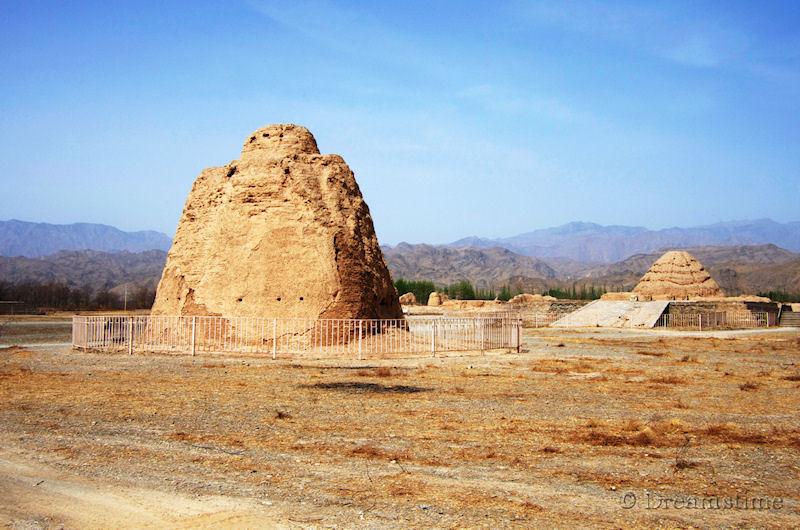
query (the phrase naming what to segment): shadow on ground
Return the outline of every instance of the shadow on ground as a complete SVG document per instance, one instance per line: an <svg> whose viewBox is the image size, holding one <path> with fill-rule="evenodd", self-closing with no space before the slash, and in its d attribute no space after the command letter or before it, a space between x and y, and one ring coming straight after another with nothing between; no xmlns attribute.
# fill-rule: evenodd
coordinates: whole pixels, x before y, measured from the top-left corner
<svg viewBox="0 0 800 530"><path fill-rule="evenodd" d="M353 393L386 393L407 394L431 391L431 389L422 387L403 385L384 385L375 383L355 382L335 382L331 383L318 383L311 385L302 385L303 388L307 388L325 390L335 390Z"/></svg>

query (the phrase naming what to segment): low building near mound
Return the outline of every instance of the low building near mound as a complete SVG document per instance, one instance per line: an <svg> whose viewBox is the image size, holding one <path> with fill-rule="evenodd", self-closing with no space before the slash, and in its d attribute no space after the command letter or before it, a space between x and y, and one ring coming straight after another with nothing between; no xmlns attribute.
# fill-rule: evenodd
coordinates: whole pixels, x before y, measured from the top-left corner
<svg viewBox="0 0 800 530"><path fill-rule="evenodd" d="M427 304L429 306L440 306L449 299L447 295L443 293L440 293L435 291L430 293Z"/></svg>
<svg viewBox="0 0 800 530"><path fill-rule="evenodd" d="M552 302L557 300L556 298L548 295L522 293L511 298L508 303L515 306L521 306L546 302Z"/></svg>
<svg viewBox="0 0 800 530"><path fill-rule="evenodd" d="M407 292L399 297L399 301L401 305L415 305L418 303L415 294L412 292Z"/></svg>

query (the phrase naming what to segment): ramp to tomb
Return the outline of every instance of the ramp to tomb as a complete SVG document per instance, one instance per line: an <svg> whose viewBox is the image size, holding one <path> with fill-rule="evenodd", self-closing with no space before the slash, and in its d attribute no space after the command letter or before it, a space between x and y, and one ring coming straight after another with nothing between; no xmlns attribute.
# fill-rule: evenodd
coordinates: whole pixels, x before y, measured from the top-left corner
<svg viewBox="0 0 800 530"><path fill-rule="evenodd" d="M554 322L552 327L606 327L629 328L653 328L668 306L670 301L624 301L596 300Z"/></svg>

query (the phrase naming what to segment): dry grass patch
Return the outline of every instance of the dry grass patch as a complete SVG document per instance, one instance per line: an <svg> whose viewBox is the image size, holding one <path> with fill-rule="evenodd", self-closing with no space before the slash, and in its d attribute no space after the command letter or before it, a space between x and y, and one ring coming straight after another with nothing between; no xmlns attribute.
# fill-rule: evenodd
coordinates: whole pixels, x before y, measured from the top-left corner
<svg viewBox="0 0 800 530"><path fill-rule="evenodd" d="M692 461L682 457L677 457L674 465L675 469L681 471L695 468L699 467L699 463L695 461Z"/></svg>
<svg viewBox="0 0 800 530"><path fill-rule="evenodd" d="M573 438L580 440L590 445L605 446L644 446L665 447L676 446L680 444L681 438L687 429L681 420L676 418L665 420L655 418L646 422L639 419L630 419L619 422L608 422L601 424L595 421L591 421L580 431ZM589 428L589 432L584 431Z"/></svg>
<svg viewBox="0 0 800 530"><path fill-rule="evenodd" d="M571 366L572 371L580 373L592 372L596 370L596 368L594 364L585 360L581 360Z"/></svg>
<svg viewBox="0 0 800 530"><path fill-rule="evenodd" d="M674 375L669 375L667 376L661 376L650 378L648 382L667 385L681 385L686 383L685 379L678 377Z"/></svg>
<svg viewBox="0 0 800 530"><path fill-rule="evenodd" d="M702 428L694 429L692 433L702 437L714 439L714 441L733 445L762 445L779 448L800 448L800 429L795 428L779 427L772 426L767 430L756 431L746 429L738 424L729 423L716 423Z"/></svg>
<svg viewBox="0 0 800 530"><path fill-rule="evenodd" d="M528 367L531 371L537 372L558 374L562 374L568 371L565 365L567 361L555 359L547 359L534 362L529 364Z"/></svg>
<svg viewBox="0 0 800 530"><path fill-rule="evenodd" d="M347 454L371 460L379 460L394 464L398 464L401 468L403 463L412 463L424 465L441 466L448 466L446 458L449 456L445 454L438 454L435 456L427 456L421 451L414 452L408 449L397 449L383 448L369 443L354 447Z"/></svg>
<svg viewBox="0 0 800 530"><path fill-rule="evenodd" d="M495 460L500 459L500 455L494 449L477 447L475 448L464 448L457 451L455 455L458 461L473 462L478 462Z"/></svg>
<svg viewBox="0 0 800 530"><path fill-rule="evenodd" d="M637 355L644 356L659 357L663 357L669 355L665 352L663 352L644 350L639 350L634 352Z"/></svg>
<svg viewBox="0 0 800 530"><path fill-rule="evenodd" d="M394 497L416 497L424 494L429 489L427 484L420 480L407 477L402 475L391 480L387 487L387 492Z"/></svg>
<svg viewBox="0 0 800 530"><path fill-rule="evenodd" d="M357 370L356 375L364 377L380 377L382 378L395 376L400 375L388 367L378 367L371 370Z"/></svg>

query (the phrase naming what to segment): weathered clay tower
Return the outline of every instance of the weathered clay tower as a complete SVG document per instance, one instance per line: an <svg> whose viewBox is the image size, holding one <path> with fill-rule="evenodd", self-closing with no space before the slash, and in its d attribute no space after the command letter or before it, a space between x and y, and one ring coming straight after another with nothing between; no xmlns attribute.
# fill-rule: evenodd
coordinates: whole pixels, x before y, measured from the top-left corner
<svg viewBox="0 0 800 530"><path fill-rule="evenodd" d="M187 199L157 292L152 315L205 315L328 318L402 318L402 311L376 236L371 217L352 172L340 155L320 155L313 135L305 128L295 125L272 125L258 130L246 139L240 159L225 166L206 169L197 178Z"/></svg>

